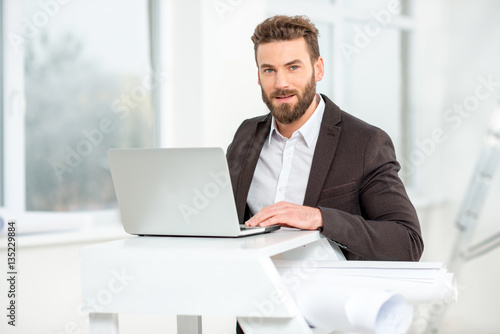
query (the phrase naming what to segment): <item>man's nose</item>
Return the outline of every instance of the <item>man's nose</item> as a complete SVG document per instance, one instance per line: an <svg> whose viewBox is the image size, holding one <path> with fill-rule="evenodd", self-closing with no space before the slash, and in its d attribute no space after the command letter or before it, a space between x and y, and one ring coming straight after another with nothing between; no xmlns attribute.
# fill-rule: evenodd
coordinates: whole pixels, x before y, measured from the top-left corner
<svg viewBox="0 0 500 334"><path fill-rule="evenodd" d="M281 71L280 71L276 73L275 89L285 89L289 87L289 84L287 75Z"/></svg>

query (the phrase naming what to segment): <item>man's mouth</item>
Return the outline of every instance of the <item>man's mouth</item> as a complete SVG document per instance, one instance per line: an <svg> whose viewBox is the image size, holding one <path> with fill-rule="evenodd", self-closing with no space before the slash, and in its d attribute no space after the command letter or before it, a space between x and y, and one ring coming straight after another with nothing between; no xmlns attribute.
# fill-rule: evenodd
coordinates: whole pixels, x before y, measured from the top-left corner
<svg viewBox="0 0 500 334"><path fill-rule="evenodd" d="M293 94L289 95L279 96L276 96L276 99L283 101L290 99L295 95Z"/></svg>

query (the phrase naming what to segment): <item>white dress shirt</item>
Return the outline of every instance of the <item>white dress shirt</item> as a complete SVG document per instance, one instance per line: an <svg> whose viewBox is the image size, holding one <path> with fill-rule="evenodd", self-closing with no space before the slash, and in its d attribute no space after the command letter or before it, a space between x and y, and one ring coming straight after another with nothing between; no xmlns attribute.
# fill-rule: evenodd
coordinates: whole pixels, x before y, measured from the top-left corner
<svg viewBox="0 0 500 334"><path fill-rule="evenodd" d="M247 200L252 216L266 206L282 201L303 205L307 185L314 153L324 112L325 104L321 96L317 94L320 100L316 109L309 119L288 139L280 134L277 128L275 118L272 119L270 132L267 140L263 146L254 174Z"/></svg>

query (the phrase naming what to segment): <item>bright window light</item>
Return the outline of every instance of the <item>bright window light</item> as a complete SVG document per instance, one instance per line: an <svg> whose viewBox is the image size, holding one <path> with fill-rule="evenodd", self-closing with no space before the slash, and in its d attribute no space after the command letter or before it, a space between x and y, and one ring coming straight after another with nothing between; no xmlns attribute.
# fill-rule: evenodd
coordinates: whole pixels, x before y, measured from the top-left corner
<svg viewBox="0 0 500 334"><path fill-rule="evenodd" d="M100 210L115 207L116 201L106 155L108 149L114 147L152 147L154 134L152 95L156 81L150 62L150 43L148 27L148 2L144 0L125 1L119 0L70 2L64 5L54 2L54 6L43 6L39 0L23 0L23 15L25 24L24 67L25 101L26 211L69 211Z"/></svg>

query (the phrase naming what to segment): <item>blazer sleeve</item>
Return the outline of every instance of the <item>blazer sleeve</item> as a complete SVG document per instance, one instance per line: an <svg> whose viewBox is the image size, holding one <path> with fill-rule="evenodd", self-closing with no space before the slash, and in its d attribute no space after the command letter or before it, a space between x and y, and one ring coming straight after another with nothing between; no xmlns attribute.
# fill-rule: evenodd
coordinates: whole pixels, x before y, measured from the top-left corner
<svg viewBox="0 0 500 334"><path fill-rule="evenodd" d="M380 129L375 129L368 138L365 145L363 156L362 176L358 183L358 197L360 214L353 214L335 208L319 206L323 219L323 233L326 237L339 244L348 259L419 261L423 251L423 243L417 214L407 195L403 184L398 175L400 166L396 160L393 144L388 135Z"/></svg>

